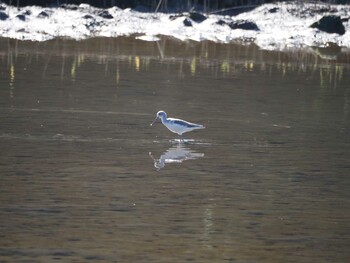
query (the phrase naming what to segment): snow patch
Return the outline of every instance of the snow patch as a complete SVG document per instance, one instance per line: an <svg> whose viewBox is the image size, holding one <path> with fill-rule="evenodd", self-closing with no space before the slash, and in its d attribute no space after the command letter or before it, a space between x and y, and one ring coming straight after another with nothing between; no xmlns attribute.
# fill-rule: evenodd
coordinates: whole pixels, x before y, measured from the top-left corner
<svg viewBox="0 0 350 263"><path fill-rule="evenodd" d="M134 38L139 39L145 41L159 41L160 39L161 38L151 35L141 35L143 36L138 36Z"/></svg>

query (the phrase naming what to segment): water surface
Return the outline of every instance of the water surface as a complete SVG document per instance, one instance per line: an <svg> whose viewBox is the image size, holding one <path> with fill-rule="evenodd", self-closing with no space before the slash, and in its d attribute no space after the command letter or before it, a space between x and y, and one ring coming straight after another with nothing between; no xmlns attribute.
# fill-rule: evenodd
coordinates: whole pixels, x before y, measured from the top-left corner
<svg viewBox="0 0 350 263"><path fill-rule="evenodd" d="M284 52L261 51L254 46L225 45L212 43L180 42L169 39L151 43L125 38L112 39L94 39L83 41L58 40L39 43L0 39L0 175L0 262L7 262L255 262L345 262L349 257L350 209L350 153L350 57L339 50L314 49ZM205 125L207 129L185 134L186 143L179 144L178 137L160 124L149 126L158 110L165 110L169 115Z"/></svg>

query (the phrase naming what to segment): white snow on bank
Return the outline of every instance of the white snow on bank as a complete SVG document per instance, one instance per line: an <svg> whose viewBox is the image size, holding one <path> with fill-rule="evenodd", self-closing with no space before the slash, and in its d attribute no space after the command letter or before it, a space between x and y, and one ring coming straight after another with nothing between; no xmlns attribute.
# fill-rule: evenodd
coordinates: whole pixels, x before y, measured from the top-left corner
<svg viewBox="0 0 350 263"><path fill-rule="evenodd" d="M59 37L65 37L79 40L94 37L113 37L134 35L139 39L147 41L158 41L161 35L173 37L182 40L190 40L199 41L208 40L216 42L228 43L233 41L254 42L263 49L278 50L291 47L324 46L328 42L333 42L340 46L350 48L350 6L338 5L304 4L290 3L267 4L260 6L249 12L242 13L237 16L208 15L207 19L202 22L196 22L189 19L191 26L184 26L185 15L171 18L171 14L157 13L142 13L128 9L123 10L116 7L105 9L94 8L86 4L82 4L73 8L46 8L34 6L19 8L2 4L0 10L0 36L23 40L44 41ZM347 32L343 35L325 33L309 26L327 14L336 15L349 20L342 22ZM229 24L241 20L255 22L260 30L231 29ZM318 12L322 8L327 11Z"/></svg>

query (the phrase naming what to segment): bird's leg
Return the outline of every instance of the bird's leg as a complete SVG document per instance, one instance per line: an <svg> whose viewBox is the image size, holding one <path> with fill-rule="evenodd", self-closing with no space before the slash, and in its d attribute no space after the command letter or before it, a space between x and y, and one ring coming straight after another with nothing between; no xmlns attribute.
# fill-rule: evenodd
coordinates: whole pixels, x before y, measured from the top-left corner
<svg viewBox="0 0 350 263"><path fill-rule="evenodd" d="M184 143L184 139L182 133L180 136L180 143Z"/></svg>

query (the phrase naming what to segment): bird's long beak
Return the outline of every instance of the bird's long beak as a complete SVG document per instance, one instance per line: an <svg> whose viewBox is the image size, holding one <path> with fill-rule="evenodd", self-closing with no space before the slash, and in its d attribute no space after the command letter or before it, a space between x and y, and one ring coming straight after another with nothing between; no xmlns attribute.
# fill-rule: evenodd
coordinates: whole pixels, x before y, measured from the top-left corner
<svg viewBox="0 0 350 263"><path fill-rule="evenodd" d="M150 125L151 126L157 121L159 117L157 116L154 120Z"/></svg>

